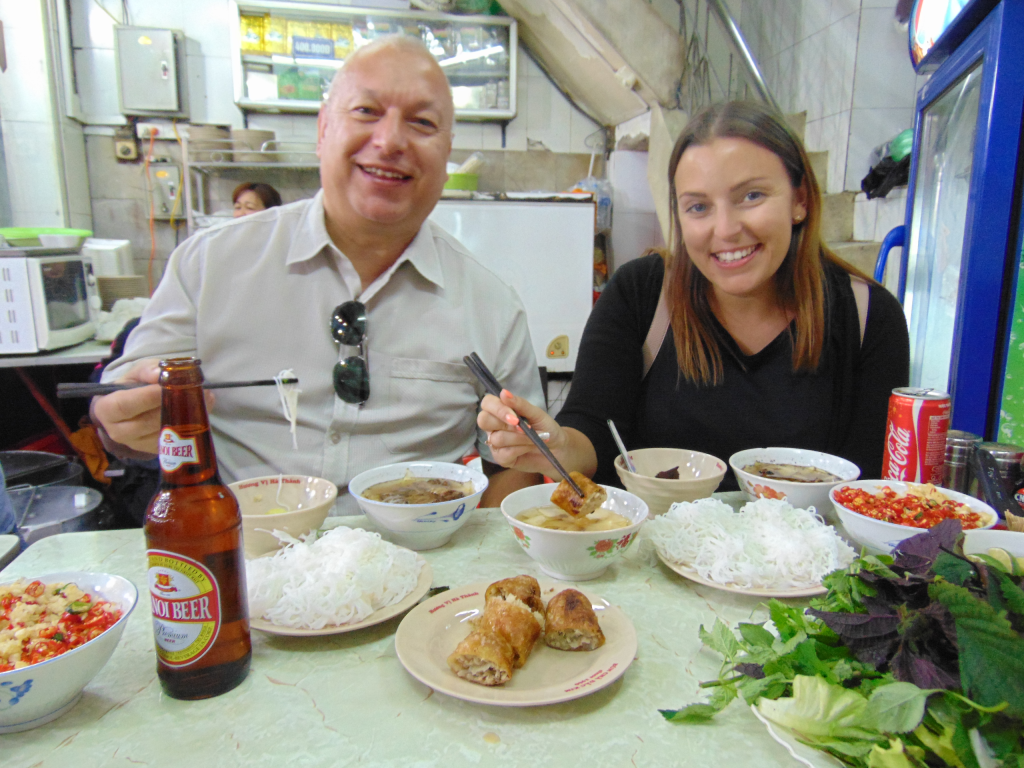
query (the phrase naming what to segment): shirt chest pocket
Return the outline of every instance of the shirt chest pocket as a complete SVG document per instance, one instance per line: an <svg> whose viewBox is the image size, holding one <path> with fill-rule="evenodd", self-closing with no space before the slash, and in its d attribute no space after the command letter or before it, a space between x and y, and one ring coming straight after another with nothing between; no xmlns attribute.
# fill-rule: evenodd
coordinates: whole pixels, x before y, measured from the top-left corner
<svg viewBox="0 0 1024 768"><path fill-rule="evenodd" d="M381 437L387 448L394 454L423 458L441 458L463 447L468 448L475 438L475 422L478 397L475 378L467 367L462 364L407 358L392 358L388 378L387 425Z"/></svg>

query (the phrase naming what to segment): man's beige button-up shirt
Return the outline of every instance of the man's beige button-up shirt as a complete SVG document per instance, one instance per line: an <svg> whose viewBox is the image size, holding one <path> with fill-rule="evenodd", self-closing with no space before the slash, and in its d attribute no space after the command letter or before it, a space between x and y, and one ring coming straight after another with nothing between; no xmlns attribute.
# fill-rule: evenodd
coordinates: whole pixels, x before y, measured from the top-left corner
<svg viewBox="0 0 1024 768"><path fill-rule="evenodd" d="M483 390L461 359L475 350L507 388L538 404L544 403L524 309L514 290L477 262L459 242L428 220L396 263L364 290L352 264L333 244L326 232L321 192L311 199L250 215L191 237L172 254L164 277L127 344L124 356L108 367L102 380L116 380L138 359L198 355L207 381L265 379L291 368L299 378L298 449L294 449L275 387L219 390L209 416L224 482L279 472L308 474L328 478L339 486L338 513L355 515L359 508L345 490L351 478L369 468L416 459L459 460L477 441L475 418ZM353 298L367 306L370 399L361 407L343 402L332 391L333 364L359 351L336 343L328 325L334 307Z"/></svg>

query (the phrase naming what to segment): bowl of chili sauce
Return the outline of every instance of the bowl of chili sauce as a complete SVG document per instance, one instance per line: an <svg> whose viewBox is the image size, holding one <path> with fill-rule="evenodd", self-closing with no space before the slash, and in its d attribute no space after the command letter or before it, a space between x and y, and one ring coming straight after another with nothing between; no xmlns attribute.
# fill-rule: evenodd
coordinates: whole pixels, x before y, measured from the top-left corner
<svg viewBox="0 0 1024 768"><path fill-rule="evenodd" d="M887 553L904 540L949 519L959 519L964 530L992 528L1000 519L993 508L981 501L965 494L929 485L887 480L863 480L837 485L829 494L842 526L849 538L873 551Z"/></svg>
<svg viewBox="0 0 1024 768"><path fill-rule="evenodd" d="M112 656L128 620L138 601L138 591L131 582L117 575L74 571L65 571L34 577L0 577L0 734L31 729L61 716L76 704L86 687Z"/></svg>

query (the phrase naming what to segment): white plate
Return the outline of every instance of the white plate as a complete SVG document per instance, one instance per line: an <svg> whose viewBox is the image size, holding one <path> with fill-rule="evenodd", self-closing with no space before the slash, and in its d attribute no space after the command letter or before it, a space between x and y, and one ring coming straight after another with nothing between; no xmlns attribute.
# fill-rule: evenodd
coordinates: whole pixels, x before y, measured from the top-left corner
<svg viewBox="0 0 1024 768"><path fill-rule="evenodd" d="M845 768L844 764L830 754L800 742L792 731L768 720L760 713L754 704L750 708L756 718L764 724L770 736L778 743L785 748L796 761L807 768Z"/></svg>
<svg viewBox="0 0 1024 768"><path fill-rule="evenodd" d="M431 566L424 560L417 584L412 592L397 603L375 611L361 621L349 624L327 626L320 629L305 629L279 626L263 619L253 618L249 621L251 628L271 635L302 637L313 637L346 633L372 626L383 622L395 617L414 606L431 588L433 578Z"/></svg>
<svg viewBox="0 0 1024 768"><path fill-rule="evenodd" d="M527 662L505 685L490 687L473 683L456 676L447 666L447 658L471 630L469 621L481 613L484 605L484 594L489 582L481 582L451 589L421 603L403 619L396 634L395 647L401 663L412 676L436 691L467 701L498 706L532 706L558 703L582 697L608 686L624 674L636 654L637 640L635 629L624 612L588 590L579 590L591 600L606 640L602 648L589 652L571 652L555 650L539 640ZM541 582L545 601L564 589L565 585Z"/></svg>
<svg viewBox="0 0 1024 768"><path fill-rule="evenodd" d="M742 595L775 598L798 598L822 595L827 593L827 589L822 585L784 590L776 590L760 588L748 588L715 582L702 577L694 570L686 566L675 563L664 557L660 551L656 550L660 560L673 571L687 579L706 586Z"/></svg>

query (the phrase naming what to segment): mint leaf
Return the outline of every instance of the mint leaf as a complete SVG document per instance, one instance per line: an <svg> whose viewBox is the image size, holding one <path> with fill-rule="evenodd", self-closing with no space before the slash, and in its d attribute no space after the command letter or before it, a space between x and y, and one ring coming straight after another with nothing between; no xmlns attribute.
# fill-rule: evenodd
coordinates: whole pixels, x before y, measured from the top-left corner
<svg viewBox="0 0 1024 768"><path fill-rule="evenodd" d="M1004 714L1019 718L1024 717L1024 638L1014 631L1009 621L986 602L979 599L962 587L940 581L929 585L929 596L946 606L955 620L960 656L959 664L962 685L968 696L984 706L994 706L1006 701L1008 706Z"/></svg>
<svg viewBox="0 0 1024 768"><path fill-rule="evenodd" d="M775 638L771 633L760 624L744 623L739 623L738 628L740 633L743 638L750 646L771 648Z"/></svg>
<svg viewBox="0 0 1024 768"><path fill-rule="evenodd" d="M701 641L708 647L717 652L731 662L742 649L739 642L730 627L717 618L710 632L706 631L702 625L698 634Z"/></svg>
<svg viewBox="0 0 1024 768"><path fill-rule="evenodd" d="M895 682L876 689L869 698L867 706L857 723L860 727L881 732L904 733L914 730L923 720L928 696L935 691L924 690L911 683Z"/></svg>
<svg viewBox="0 0 1024 768"><path fill-rule="evenodd" d="M778 632L782 642L788 641L801 632L805 633L812 628L805 617L802 609L784 604L772 598L769 602L769 615Z"/></svg>
<svg viewBox="0 0 1024 768"><path fill-rule="evenodd" d="M721 710L708 704L700 703L690 705L678 710L658 710L667 721L678 723L707 723Z"/></svg>
<svg viewBox="0 0 1024 768"><path fill-rule="evenodd" d="M760 679L748 678L738 684L738 691L741 697L749 704L754 704L762 696L772 699L777 698L785 692L789 680L783 675L777 673Z"/></svg>

